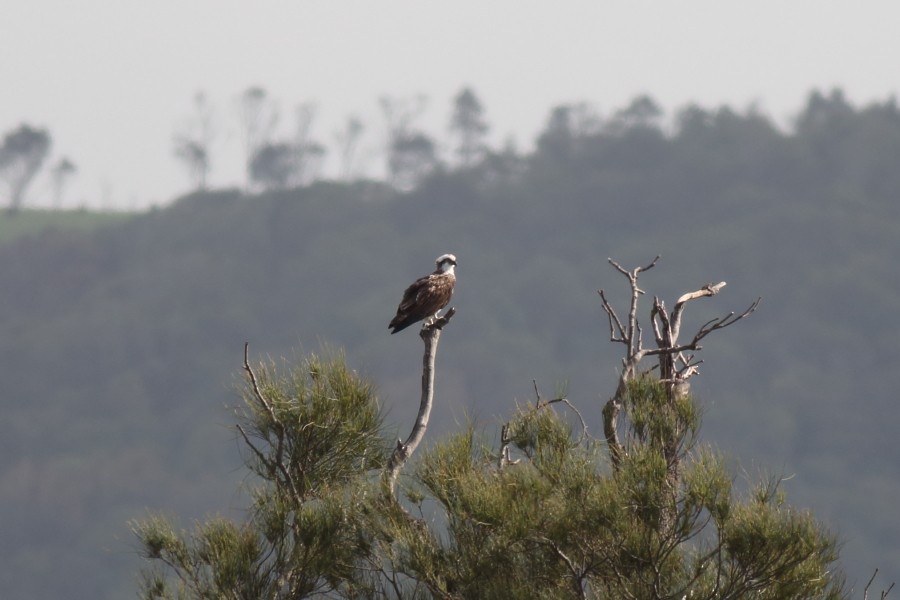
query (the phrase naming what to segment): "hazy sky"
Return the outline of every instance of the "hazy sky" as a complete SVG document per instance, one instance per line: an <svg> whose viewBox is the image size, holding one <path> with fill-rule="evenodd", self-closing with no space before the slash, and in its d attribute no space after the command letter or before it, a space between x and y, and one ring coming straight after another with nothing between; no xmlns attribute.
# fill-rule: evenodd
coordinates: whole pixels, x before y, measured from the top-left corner
<svg viewBox="0 0 900 600"><path fill-rule="evenodd" d="M473 87L485 106L495 141L514 136L527 149L553 105L581 100L595 104L602 114L616 110L638 93L649 93L669 111L694 100L707 108L726 103L743 110L753 101L780 123L787 123L811 89L842 86L853 103L881 101L900 90L900 3L890 0L819 1L763 0L600 1L462 0L441 3L425 0L236 1L232 0L4 0L0 54L0 131L5 132L23 122L48 128L54 140L53 156L68 155L80 169L67 194L66 204L138 206L164 202L189 189L189 178L172 153L172 136L189 112L194 93L205 90L216 111L218 122L211 181L215 187L240 182L242 174L234 97L250 85L263 86L282 106L284 135L291 133L295 105L313 100L319 108L312 134L329 145L334 132L349 114L358 114L368 124L364 142L373 152L384 137L377 97L425 94L431 99L421 125L435 136L445 138L452 96L465 84ZM49 183L43 178L32 187L32 199L49 194Z"/></svg>

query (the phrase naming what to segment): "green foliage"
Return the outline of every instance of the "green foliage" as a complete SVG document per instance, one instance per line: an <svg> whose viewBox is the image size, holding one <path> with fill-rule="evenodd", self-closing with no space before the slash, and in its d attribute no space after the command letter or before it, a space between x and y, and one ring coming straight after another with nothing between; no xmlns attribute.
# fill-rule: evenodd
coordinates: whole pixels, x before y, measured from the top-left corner
<svg viewBox="0 0 900 600"><path fill-rule="evenodd" d="M422 460L416 478L438 504L437 523L446 520L446 536L423 532L422 525L396 520L391 549L395 563L406 575L424 582L435 595L456 598L837 598L843 595L840 579L832 572L837 553L834 539L809 515L786 506L771 484L761 487L748 501L736 497L722 459L708 450L679 450L682 472L675 495L675 525L669 530L661 526L661 515L668 503L667 464L655 435L687 430L696 435L696 410L690 397L680 397L677 408L651 416L665 396L664 386L645 376L629 389L629 415L638 430L616 475L593 444L576 442L567 424L547 406L520 411L510 423L511 437L524 453L518 463L497 468L498 457L480 447L471 428L435 446Z"/></svg>
<svg viewBox="0 0 900 600"><path fill-rule="evenodd" d="M146 558L163 566L144 572L143 595L147 598L297 598L331 590L354 590L364 585L366 574L358 574L356 567L368 557L373 542L366 527L367 475L384 465L387 445L381 434L382 417L372 386L348 368L341 355L321 357L309 354L298 367L282 372L271 363L258 366L242 388L244 403L238 427L248 448L247 466L258 475L260 484L253 489L248 521L240 525L220 517L201 524L191 535L177 534L168 520L155 516L132 524Z"/></svg>
<svg viewBox="0 0 900 600"><path fill-rule="evenodd" d="M700 413L698 408L688 395L676 395L671 401L663 386L654 378L646 374L636 379L629 381L626 393L623 398L624 409L631 424L630 432L637 443L655 448L661 448L667 440L676 440L679 447L686 449L691 447L700 425Z"/></svg>
<svg viewBox="0 0 900 600"><path fill-rule="evenodd" d="M262 478L281 477L279 473L272 471L272 456L287 457L286 463L301 497L315 495L322 486L346 483L359 474L384 465L386 447L381 435L382 416L377 403L373 386L348 369L342 355L324 359L315 355L308 355L299 368L281 374L272 363L256 368L260 393L268 405L262 403L251 387L243 389L244 403L242 421L247 424L248 433L265 444L249 459L253 470ZM292 435L285 435L289 427Z"/></svg>
<svg viewBox="0 0 900 600"><path fill-rule="evenodd" d="M378 471L387 465L380 411L371 386L348 368L341 355L321 358L312 354L285 371L270 363L249 369L239 427L248 449L248 466L260 477L244 524L217 517L197 525L193 533L177 532L169 519L154 515L131 525L151 566L142 573L142 598L302 598L324 593L340 597L545 598L740 598L805 599L842 597L841 583L832 571L837 555L834 539L808 514L788 507L774 482L758 486L747 501L735 497L722 459L708 450L690 451L678 444L681 475L673 484L660 437L697 431L696 409L688 396L667 400L665 386L645 375L630 385L624 407L634 435L619 469L612 473L600 445L574 434L550 402L519 409L507 427L521 457L506 464L480 440L473 425L435 445L422 457L410 482L410 498L428 518L416 519L380 486ZM675 505L671 527L662 517Z"/></svg>

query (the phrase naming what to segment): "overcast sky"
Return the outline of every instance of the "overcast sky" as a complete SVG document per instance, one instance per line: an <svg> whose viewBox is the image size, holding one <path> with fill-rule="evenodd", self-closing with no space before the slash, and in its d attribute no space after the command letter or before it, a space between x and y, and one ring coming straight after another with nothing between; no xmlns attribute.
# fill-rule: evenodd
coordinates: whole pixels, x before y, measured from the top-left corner
<svg viewBox="0 0 900 600"><path fill-rule="evenodd" d="M328 145L346 116L357 113L368 125L364 143L374 149L384 133L376 99L383 94L399 97L426 94L431 102L421 125L435 136L445 137L452 95L470 85L483 101L495 141L514 136L523 150L529 146L553 105L586 100L608 115L638 93L648 93L670 111L693 101L710 108L725 103L742 110L754 102L781 124L801 108L810 89L841 86L855 104L886 100L900 89L900 2L888 0L820 1L764 0L599 1L461 0L440 3L424 0L237 1L233 0L5 0L0 48L0 131L6 132L23 122L48 128L54 140L53 159L66 154L80 167L65 203L135 207L164 203L190 188L189 178L172 153L172 136L189 113L195 92L206 92L219 118L211 181L215 187L240 182L242 173L235 107L236 94L252 85L262 86L282 105L284 134L290 131L294 106L313 100L319 108L312 134ZM50 193L44 178L33 185L31 199Z"/></svg>

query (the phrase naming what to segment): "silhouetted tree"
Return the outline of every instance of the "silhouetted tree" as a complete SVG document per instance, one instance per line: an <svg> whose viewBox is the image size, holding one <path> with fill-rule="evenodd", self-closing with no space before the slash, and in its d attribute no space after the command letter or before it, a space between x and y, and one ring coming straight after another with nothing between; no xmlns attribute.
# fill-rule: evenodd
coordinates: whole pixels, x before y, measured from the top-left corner
<svg viewBox="0 0 900 600"><path fill-rule="evenodd" d="M392 184L400 189L408 190L413 188L432 172L437 163L437 155L434 141L424 133L419 132L402 135L394 139L390 147L389 171Z"/></svg>
<svg viewBox="0 0 900 600"><path fill-rule="evenodd" d="M61 207L64 189L69 180L77 171L77 166L66 157L61 157L51 169L50 173L51 175L54 193L54 207L57 208Z"/></svg>
<svg viewBox="0 0 900 600"><path fill-rule="evenodd" d="M319 177L323 159L326 153L326 149L324 145L314 139L311 132L317 111L315 104L307 102L299 105L296 110L297 126L294 140L296 167L294 178L296 184L307 184Z"/></svg>
<svg viewBox="0 0 900 600"><path fill-rule="evenodd" d="M245 154L246 180L249 187L254 180L253 175L253 165L258 151L270 143L272 135L279 118L279 110L264 88L257 86L248 87L239 97L238 104L240 124L244 138Z"/></svg>
<svg viewBox="0 0 900 600"><path fill-rule="evenodd" d="M601 121L593 107L584 103L577 103L557 106L552 109L543 132L538 136L537 145L540 152L550 156L555 156L557 160L565 161L575 151L579 140L597 133L601 127Z"/></svg>
<svg viewBox="0 0 900 600"><path fill-rule="evenodd" d="M420 95L412 98L398 99L385 96L379 100L388 130L387 165L388 176L392 185L403 190L412 189L437 167L437 152L435 143L428 135L413 126L414 121L419 118L426 106L426 98Z"/></svg>
<svg viewBox="0 0 900 600"><path fill-rule="evenodd" d="M658 127L660 120L663 115L663 111L656 102L649 96L645 95L641 95L634 98L627 107L616 112L608 126L612 132L621 132L625 130L637 127Z"/></svg>
<svg viewBox="0 0 900 600"><path fill-rule="evenodd" d="M16 129L6 134L0 149L0 177L7 183L9 198L8 211L14 213L21 208L27 188L40 169L49 153L52 139L46 130L32 127L26 124L22 124Z"/></svg>
<svg viewBox="0 0 900 600"><path fill-rule="evenodd" d="M296 178L298 171L298 159L296 146L286 142L266 143L256 151L250 166L250 176L251 182L259 184L266 189L278 189L288 187Z"/></svg>
<svg viewBox="0 0 900 600"><path fill-rule="evenodd" d="M349 180L353 178L357 171L357 156L359 143L365 128L363 123L357 116L349 116L342 129L336 132L334 136L338 146L338 152L340 159L340 170L341 178L345 180Z"/></svg>
<svg viewBox="0 0 900 600"><path fill-rule="evenodd" d="M454 104L450 127L451 132L457 140L456 153L460 160L463 167L469 167L482 158L486 149L484 138L490 129L484 118L484 110L480 101L470 88L464 88L454 99Z"/></svg>
<svg viewBox="0 0 900 600"><path fill-rule="evenodd" d="M196 189L205 189L211 166L211 146L215 137L214 116L213 110L203 92L197 92L194 97L194 107L193 112L185 122L182 131L176 133L173 141L174 145L174 153L185 165Z"/></svg>

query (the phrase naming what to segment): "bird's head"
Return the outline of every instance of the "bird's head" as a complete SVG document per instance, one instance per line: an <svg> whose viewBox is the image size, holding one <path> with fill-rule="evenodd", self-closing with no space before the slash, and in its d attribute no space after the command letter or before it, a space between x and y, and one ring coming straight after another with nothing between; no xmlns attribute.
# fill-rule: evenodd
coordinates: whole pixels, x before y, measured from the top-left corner
<svg viewBox="0 0 900 600"><path fill-rule="evenodd" d="M451 254L443 254L436 259L437 270L445 273L448 272L453 272L457 262L455 255Z"/></svg>

